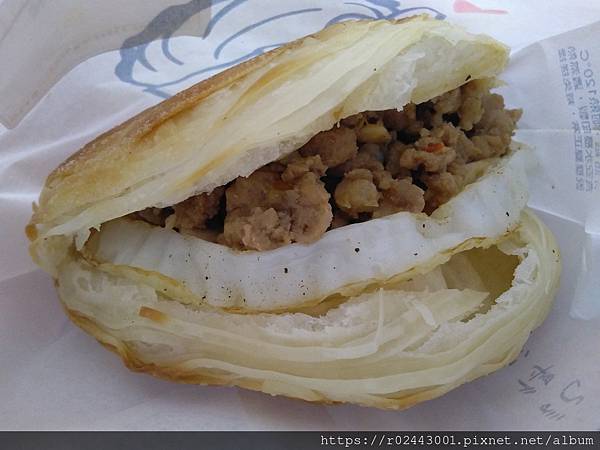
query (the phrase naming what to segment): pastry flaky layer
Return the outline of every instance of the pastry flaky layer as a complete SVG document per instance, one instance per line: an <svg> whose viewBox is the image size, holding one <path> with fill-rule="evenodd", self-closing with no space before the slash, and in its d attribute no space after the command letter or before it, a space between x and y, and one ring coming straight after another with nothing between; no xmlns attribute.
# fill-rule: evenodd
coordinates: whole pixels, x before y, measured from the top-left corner
<svg viewBox="0 0 600 450"><path fill-rule="evenodd" d="M243 251L167 226L168 220L158 223L139 220L139 211L167 211L183 200L231 183L291 154L318 133L332 129L340 120L366 111L411 110L422 116L424 101L442 102L441 94L460 95L466 83L485 79L490 85L507 61L507 48L490 38L472 35L447 23L420 16L398 21L362 21L337 24L223 72L142 113L91 142L56 169L47 180L27 230L32 258L56 280L59 296L72 320L122 357L130 368L180 382L231 385L318 402L348 402L384 408L403 408L440 395L465 382L504 366L516 357L529 334L546 316L558 283L560 263L554 237L526 207L528 151L515 143L476 163L456 195L426 214L405 209L369 220L331 228L313 243L291 243L262 251ZM477 128L460 130L460 112L449 111L437 118L465 142L477 133ZM447 150L429 130L417 142L429 163ZM424 168L403 169L403 187L419 182ZM495 134L494 119L503 109L484 113L475 99L473 108L486 116L488 133ZM502 142L500 136L480 136L479 141ZM407 131L393 130L394 139Z"/></svg>
<svg viewBox="0 0 600 450"><path fill-rule="evenodd" d="M325 308L295 312L236 314L208 306L190 307L170 299L148 285L125 276L105 271L79 258L69 256L63 263L57 281L59 295L71 319L107 347L119 354L130 369L185 383L234 385L267 393L326 403L349 402L382 408L399 409L439 396L459 385L505 366L517 357L530 332L542 322L550 308L559 277L560 266L556 244L550 232L529 212L524 212L519 227L487 250L475 249L460 253L430 272L403 283L375 287Z"/></svg>

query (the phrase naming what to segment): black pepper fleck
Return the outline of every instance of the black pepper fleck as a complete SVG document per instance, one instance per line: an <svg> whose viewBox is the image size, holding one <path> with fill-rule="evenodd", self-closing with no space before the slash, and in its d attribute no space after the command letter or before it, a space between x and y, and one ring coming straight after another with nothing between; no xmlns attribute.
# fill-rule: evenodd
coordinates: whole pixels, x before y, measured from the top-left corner
<svg viewBox="0 0 600 450"><path fill-rule="evenodd" d="M417 256L418 256L418 253L415 253L412 255Z"/></svg>
<svg viewBox="0 0 600 450"><path fill-rule="evenodd" d="M360 252L360 248L357 247L353 250L357 253Z"/></svg>
<svg viewBox="0 0 600 450"><path fill-rule="evenodd" d="M466 77L465 81L469 81L471 79L471 75L470 74Z"/></svg>
<svg viewBox="0 0 600 450"><path fill-rule="evenodd" d="M284 273L287 274L288 272L288 268L286 268L288 267L284 268Z"/></svg>
<svg viewBox="0 0 600 450"><path fill-rule="evenodd" d="M508 211L506 213L507 218L508 217L510 217L510 215Z"/></svg>

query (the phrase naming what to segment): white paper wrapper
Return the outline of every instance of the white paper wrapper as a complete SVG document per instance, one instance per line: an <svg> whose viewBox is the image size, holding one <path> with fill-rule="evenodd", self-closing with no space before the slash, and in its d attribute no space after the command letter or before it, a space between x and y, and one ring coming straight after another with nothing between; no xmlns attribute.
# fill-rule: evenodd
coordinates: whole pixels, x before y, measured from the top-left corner
<svg viewBox="0 0 600 450"><path fill-rule="evenodd" d="M25 0L3 0L0 6L0 59L3 63L3 69L0 73L0 96L3 100L0 106L0 121L13 128L41 98L56 81L77 64L92 56L106 51L143 45L157 39L164 39L176 35L203 35L209 22L211 13L210 1L193 1L175 6L171 0L129 0L125 2L117 0L80 0L76 2L69 0L55 0L48 2ZM165 55L176 63L167 43L163 48ZM152 71L152 66L146 62L146 67Z"/></svg>
<svg viewBox="0 0 600 450"><path fill-rule="evenodd" d="M251 429L446 429L600 429L600 359L597 351L600 336L600 130L595 117L600 88L600 5L584 1L434 1L342 0L246 1L213 1L207 37L182 37L169 40L170 56L165 54L160 41L147 45L144 53L154 72L140 62L141 48L95 56L67 74L14 130L0 129L0 192L2 244L0 255L0 427L7 429L163 429L216 430ZM49 277L35 267L29 258L23 230L46 174L62 160L92 138L152 104L243 59L320 28L330 21L362 16L397 17L423 11L464 25L471 31L488 33L513 47L512 63L502 78L509 84L501 90L510 106L524 108L517 139L535 146L540 164L532 174L531 204L555 233L561 246L564 270L559 294L549 318L531 337L519 359L512 366L456 389L443 397L402 412L387 412L351 406L319 406L237 389L178 385L129 372L113 354L109 353L68 321L61 309ZM98 27L103 16L87 15L91 27ZM46 37L33 34L30 40L42 42ZM25 92L19 92L15 99L32 98ZM41 62L28 70L39 70Z"/></svg>

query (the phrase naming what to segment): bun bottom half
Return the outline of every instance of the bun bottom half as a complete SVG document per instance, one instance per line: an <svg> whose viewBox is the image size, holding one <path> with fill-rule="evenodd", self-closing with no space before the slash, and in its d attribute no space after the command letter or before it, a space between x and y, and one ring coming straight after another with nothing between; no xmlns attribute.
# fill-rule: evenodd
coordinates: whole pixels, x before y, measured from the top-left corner
<svg viewBox="0 0 600 450"><path fill-rule="evenodd" d="M233 386L325 404L352 403L386 409L403 409L440 396L462 384L502 368L516 359L530 334L546 317L559 283L560 265L557 245L550 231L529 211L524 210L519 227L493 245L491 249L475 249L457 255L431 273L397 286L383 286L350 298L318 316L309 312L237 314L213 307L190 307L162 296L150 287L92 266L73 251L60 264L56 281L59 297L71 320L105 347L118 354L129 369L180 383Z"/></svg>

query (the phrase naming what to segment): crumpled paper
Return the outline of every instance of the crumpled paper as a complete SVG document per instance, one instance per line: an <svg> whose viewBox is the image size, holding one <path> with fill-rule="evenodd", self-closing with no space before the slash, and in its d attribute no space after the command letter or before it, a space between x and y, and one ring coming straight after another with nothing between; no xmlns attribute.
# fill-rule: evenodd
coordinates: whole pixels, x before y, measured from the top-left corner
<svg viewBox="0 0 600 450"><path fill-rule="evenodd" d="M161 429L196 430L279 429L398 429L415 430L600 429L600 359L597 351L600 333L600 128L597 124L600 92L600 5L582 1L464 1L320 0L287 2L215 0L211 8L211 24L205 37L181 37L169 39L169 55L160 41L91 58L68 73L14 130L0 129L0 191L2 246L0 257L0 428L15 430L34 429L54 430ZM508 104L525 110L516 139L535 147L539 163L531 174L531 205L558 237L564 268L557 300L546 322L533 333L517 361L509 367L461 387L440 398L399 413L352 406L322 406L231 388L180 385L129 372L118 359L69 322L61 309L49 277L30 262L23 230L46 175L62 160L97 135L165 97L242 60L320 28L333 21L364 17L397 17L423 12L467 26L470 31L490 34L514 48L510 65L502 77L507 83L501 90Z"/></svg>

